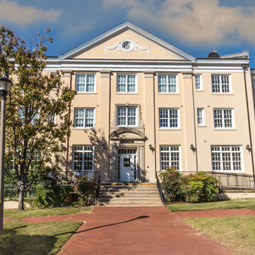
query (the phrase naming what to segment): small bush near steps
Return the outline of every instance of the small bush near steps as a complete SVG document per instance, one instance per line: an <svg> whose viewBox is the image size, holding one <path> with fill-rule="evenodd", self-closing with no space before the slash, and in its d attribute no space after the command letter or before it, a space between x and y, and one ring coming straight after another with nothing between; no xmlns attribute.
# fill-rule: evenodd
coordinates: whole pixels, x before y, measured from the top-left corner
<svg viewBox="0 0 255 255"><path fill-rule="evenodd" d="M198 172L195 174L184 175L180 172L173 169L169 169L164 172L160 174L162 180L161 185L164 191L166 198L168 202L177 202L179 201L196 203L194 202L204 202L213 201L214 197L219 191L220 182L214 177L204 172Z"/></svg>
<svg viewBox="0 0 255 255"><path fill-rule="evenodd" d="M57 206L61 206L63 203L65 198L73 189L73 187L69 186L49 185L37 185L36 190L36 197L31 205L38 207L42 207Z"/></svg>
<svg viewBox="0 0 255 255"><path fill-rule="evenodd" d="M76 181L75 188L74 188L78 197L78 201L77 203L82 206L86 206L92 203L94 195L96 190L96 186L97 186L96 182L93 180L91 181L86 175L84 176L83 176Z"/></svg>

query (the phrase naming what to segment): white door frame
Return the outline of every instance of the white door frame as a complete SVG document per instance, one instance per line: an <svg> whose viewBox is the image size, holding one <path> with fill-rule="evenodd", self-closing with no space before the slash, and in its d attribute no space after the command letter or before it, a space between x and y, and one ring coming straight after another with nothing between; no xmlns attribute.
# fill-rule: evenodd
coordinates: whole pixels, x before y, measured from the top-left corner
<svg viewBox="0 0 255 255"><path fill-rule="evenodd" d="M124 182L132 182L136 181L137 177L137 149L135 149L136 153L124 153L118 154L119 159L118 161L119 181ZM130 168L129 173L127 173L128 176L132 178L128 179L125 179L123 173L123 172L125 168L127 172L129 167ZM125 163L127 166L128 167L123 167ZM123 150L130 150L128 149L120 149ZM126 159L126 162L124 162L124 159Z"/></svg>

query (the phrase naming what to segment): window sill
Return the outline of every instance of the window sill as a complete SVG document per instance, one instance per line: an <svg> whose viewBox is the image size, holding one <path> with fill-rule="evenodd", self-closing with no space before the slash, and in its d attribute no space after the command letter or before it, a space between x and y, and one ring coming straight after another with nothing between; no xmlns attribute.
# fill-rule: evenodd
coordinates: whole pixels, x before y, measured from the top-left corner
<svg viewBox="0 0 255 255"><path fill-rule="evenodd" d="M139 95L139 93L135 92L116 92L116 95L128 95L126 94L131 95Z"/></svg>
<svg viewBox="0 0 255 255"><path fill-rule="evenodd" d="M159 131L182 131L182 129L178 128L159 128Z"/></svg>
<svg viewBox="0 0 255 255"><path fill-rule="evenodd" d="M243 174L246 172L243 170L228 170L230 171L222 170L212 170L213 175L214 174L218 174L216 173L221 174L225 174L223 173L228 174L228 173L231 174L235 173L238 174Z"/></svg>
<svg viewBox="0 0 255 255"><path fill-rule="evenodd" d="M85 127L87 128L81 127L73 127L74 130L84 130L91 129L95 129L95 127Z"/></svg>
<svg viewBox="0 0 255 255"><path fill-rule="evenodd" d="M116 126L116 128L138 128L138 126Z"/></svg>
<svg viewBox="0 0 255 255"><path fill-rule="evenodd" d="M168 170L161 170L156 172L161 173L166 171ZM182 172L182 169L177 170L178 169L175 169L176 171L181 172Z"/></svg>
<svg viewBox="0 0 255 255"><path fill-rule="evenodd" d="M158 92L158 95L180 95L179 91L178 93L162 93Z"/></svg>
<svg viewBox="0 0 255 255"><path fill-rule="evenodd" d="M214 131L237 131L237 129L235 128L220 128L218 129L214 128Z"/></svg>
<svg viewBox="0 0 255 255"><path fill-rule="evenodd" d="M79 92L75 91L77 92L77 95L82 95L86 94L87 96L87 94L92 95L97 95L97 93L95 92Z"/></svg>
<svg viewBox="0 0 255 255"><path fill-rule="evenodd" d="M212 93L212 95L225 95L232 96L236 94L231 93Z"/></svg>
<svg viewBox="0 0 255 255"><path fill-rule="evenodd" d="M203 128L204 126L204 128L208 126L206 125L197 125L197 127L199 127Z"/></svg>
<svg viewBox="0 0 255 255"><path fill-rule="evenodd" d="M199 89L195 90L197 92L205 92L205 90L197 90Z"/></svg>

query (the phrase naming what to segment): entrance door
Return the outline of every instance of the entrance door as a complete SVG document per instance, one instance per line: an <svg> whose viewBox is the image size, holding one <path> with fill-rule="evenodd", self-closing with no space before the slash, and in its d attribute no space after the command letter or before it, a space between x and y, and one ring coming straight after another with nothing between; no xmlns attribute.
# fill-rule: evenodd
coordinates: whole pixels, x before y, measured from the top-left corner
<svg viewBox="0 0 255 255"><path fill-rule="evenodd" d="M134 173L135 169L134 158L136 156L132 155L120 155L120 181L125 182L133 182L135 180Z"/></svg>

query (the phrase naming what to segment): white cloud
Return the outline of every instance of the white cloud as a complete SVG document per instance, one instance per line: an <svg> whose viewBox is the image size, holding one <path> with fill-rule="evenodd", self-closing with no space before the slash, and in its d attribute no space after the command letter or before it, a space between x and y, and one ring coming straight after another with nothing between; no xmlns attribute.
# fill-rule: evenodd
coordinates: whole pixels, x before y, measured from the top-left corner
<svg viewBox="0 0 255 255"><path fill-rule="evenodd" d="M238 43L245 40L251 43L255 43L255 35L254 31L255 19L255 6L224 6L220 4L219 0L163 0L159 5L157 0L144 0L146 1L132 0L128 1L122 0L102 0L104 8L109 8L114 6L118 6L126 11L126 15L127 19L149 24L163 31L167 34L178 38L189 43L202 45L204 43L209 44L207 45Z"/></svg>
<svg viewBox="0 0 255 255"><path fill-rule="evenodd" d="M4 23L5 22L11 23L22 27L25 27L36 22L42 22L46 23L53 22L57 22L59 17L60 16L62 11L60 10L49 9L49 10L38 9L34 7L30 6L25 6L13 1L5 0L0 0L0 7L1 13L0 18L0 22Z"/></svg>

